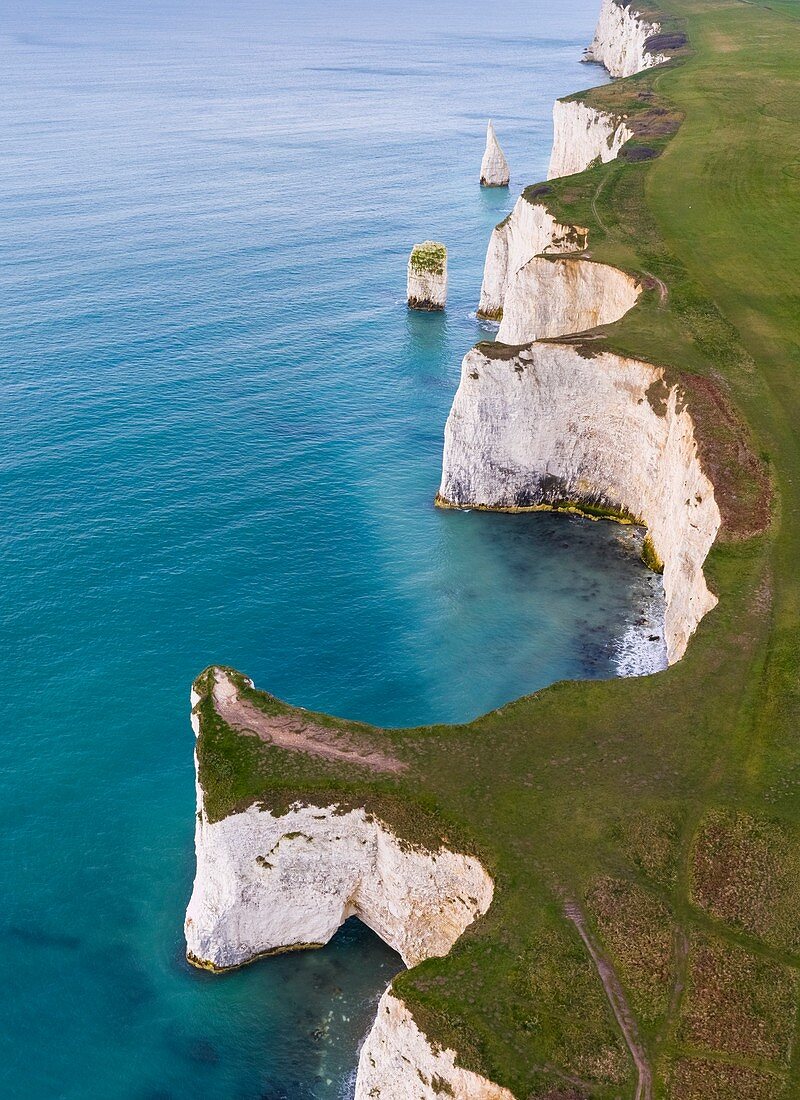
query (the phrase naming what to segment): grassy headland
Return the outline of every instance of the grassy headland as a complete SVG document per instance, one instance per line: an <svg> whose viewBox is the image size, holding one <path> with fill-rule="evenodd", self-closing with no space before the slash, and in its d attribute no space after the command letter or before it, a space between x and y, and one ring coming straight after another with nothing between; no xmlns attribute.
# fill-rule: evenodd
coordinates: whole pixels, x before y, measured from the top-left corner
<svg viewBox="0 0 800 1100"><path fill-rule="evenodd" d="M446 843L478 853L496 880L495 902L447 956L402 974L395 985L431 1039L457 1049L463 1064L510 1088L517 1097L608 1100L635 1095L635 1069L589 953L564 911L564 897L578 900L595 940L617 971L653 1069L656 1096L676 1100L784 1100L800 1095L800 1048L795 1035L800 969L800 449L800 126L800 5L793 0L662 0L659 6L688 36L690 48L668 65L592 93L592 103L651 112L632 145L650 150L548 185L542 197L560 220L589 227L591 255L651 279L638 307L603 334L603 345L662 365L684 387L724 517L724 530L705 567L720 605L704 619L683 660L664 673L637 680L560 683L463 726L394 731L357 729L409 764L403 775L375 775L279 749L225 727L206 702L197 754L209 813L216 819L257 800L280 812L296 799L322 804L365 805L413 843ZM251 701L275 713L292 708L249 688ZM317 723L354 726L316 715Z"/></svg>

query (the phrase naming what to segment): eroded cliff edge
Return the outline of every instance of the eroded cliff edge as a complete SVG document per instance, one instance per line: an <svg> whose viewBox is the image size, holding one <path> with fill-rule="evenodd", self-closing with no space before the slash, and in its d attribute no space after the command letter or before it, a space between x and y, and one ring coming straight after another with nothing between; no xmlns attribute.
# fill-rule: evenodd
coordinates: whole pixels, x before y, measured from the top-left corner
<svg viewBox="0 0 800 1100"><path fill-rule="evenodd" d="M667 386L662 368L576 344L540 342L513 349L490 344L480 345L465 356L459 388L446 428L440 503L451 506L517 510L572 507L646 524L656 557L663 565L666 610L665 629L669 662L678 661L701 617L717 603L705 582L702 565L721 525L713 488L699 460L693 422L677 385Z"/></svg>
<svg viewBox="0 0 800 1100"><path fill-rule="evenodd" d="M584 60L598 63L604 66L613 78L623 78L631 76L669 60L669 55L660 48L661 24L641 14L629 0L602 0L600 15L592 41L585 53Z"/></svg>
<svg viewBox="0 0 800 1100"><path fill-rule="evenodd" d="M210 820L198 774L195 844L196 875L185 921L187 957L194 966L219 971L239 967L262 956L324 945L350 916L357 916L399 954L407 966L447 953L466 927L489 907L493 892L493 881L475 858L445 849L428 851L395 835L389 826L361 808L348 809L336 804L311 805L299 801L277 816L264 806L253 804L220 820ZM198 737L204 701L221 714L221 691L238 693L229 671L214 667L199 678L192 692L192 722ZM279 735L267 715L261 735L274 738ZM240 728L252 729L256 724L247 714Z"/></svg>

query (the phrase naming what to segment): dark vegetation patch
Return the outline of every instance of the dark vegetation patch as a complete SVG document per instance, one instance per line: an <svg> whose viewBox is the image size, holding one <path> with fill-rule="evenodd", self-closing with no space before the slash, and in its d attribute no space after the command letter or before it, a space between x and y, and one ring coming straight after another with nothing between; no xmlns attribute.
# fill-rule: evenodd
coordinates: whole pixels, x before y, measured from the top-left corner
<svg viewBox="0 0 800 1100"><path fill-rule="evenodd" d="M444 273L447 254L446 247L439 242L427 241L414 246L411 253L409 262L413 271L420 273L427 273L440 275Z"/></svg>
<svg viewBox="0 0 800 1100"><path fill-rule="evenodd" d="M658 156L660 151L653 147L644 145L629 141L622 149L619 154L621 158L630 162L639 162L653 159Z"/></svg>
<svg viewBox="0 0 800 1100"><path fill-rule="evenodd" d="M557 1084L555 1085L542 1085L543 1092L536 1089L530 1094L529 1100L591 1100L591 1092L572 1084Z"/></svg>
<svg viewBox="0 0 800 1100"><path fill-rule="evenodd" d="M653 893L628 880L603 875L593 883L586 897L586 904L598 933L625 988L637 1017L645 1031L652 1030L664 1019L670 1004L673 980L673 916L667 904Z"/></svg>
<svg viewBox="0 0 800 1100"><path fill-rule="evenodd" d="M650 36L645 42L645 49L651 53L661 53L665 51L675 51L683 49L687 45L688 41L686 34L681 32L674 33L663 33Z"/></svg>
<svg viewBox="0 0 800 1100"><path fill-rule="evenodd" d="M770 1062L783 1069L787 1069L794 1035L798 988L798 972L788 966L751 953L725 940L694 936L690 945L687 990L683 1001L678 1036L680 1042L690 1048Z"/></svg>
<svg viewBox="0 0 800 1100"><path fill-rule="evenodd" d="M723 380L692 373L683 373L681 383L695 426L695 434L702 466L714 486L715 499L722 517L724 535L729 538L746 539L762 533L768 528L771 520L773 495L769 466L756 452L751 432L740 413L736 411Z"/></svg>
<svg viewBox="0 0 800 1100"><path fill-rule="evenodd" d="M720 809L709 812L701 823L694 843L691 868L691 900L718 920L795 955L800 955L800 832L799 827L732 810Z"/></svg>
<svg viewBox="0 0 800 1100"><path fill-rule="evenodd" d="M676 1060L669 1073L667 1100L791 1100L785 1090L785 1077L739 1065L696 1057L687 1057Z"/></svg>
<svg viewBox="0 0 800 1100"><path fill-rule="evenodd" d="M670 389L663 378L658 378L651 383L646 392L646 398L652 410L658 417L662 417L666 416L668 409L668 401L670 393Z"/></svg>
<svg viewBox="0 0 800 1100"><path fill-rule="evenodd" d="M641 558L646 567L656 574L663 574L664 568L664 562L659 556L652 538L648 532L643 541Z"/></svg>
<svg viewBox="0 0 800 1100"><path fill-rule="evenodd" d="M530 343L519 345L508 345L495 341L482 341L475 345L477 351L478 351L488 359L492 361L510 361L516 359L524 351L529 351L530 347Z"/></svg>

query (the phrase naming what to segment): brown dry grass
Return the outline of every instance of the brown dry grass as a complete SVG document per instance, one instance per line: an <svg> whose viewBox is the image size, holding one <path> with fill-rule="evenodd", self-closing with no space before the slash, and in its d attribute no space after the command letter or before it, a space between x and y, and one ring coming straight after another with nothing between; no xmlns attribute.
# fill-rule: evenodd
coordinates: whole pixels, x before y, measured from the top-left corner
<svg viewBox="0 0 800 1100"><path fill-rule="evenodd" d="M796 828L741 812L713 810L704 818L696 836L691 861L691 900L718 920L761 939L772 946L800 954L800 899L796 885L800 878L800 850Z"/></svg>
<svg viewBox="0 0 800 1100"><path fill-rule="evenodd" d="M779 963L750 953L726 941L695 936L690 945L688 981L679 1024L679 1040L687 1046L732 1056L741 1056L774 1063L784 1069L788 1066L795 1029L795 1009L799 983L796 971Z"/></svg>

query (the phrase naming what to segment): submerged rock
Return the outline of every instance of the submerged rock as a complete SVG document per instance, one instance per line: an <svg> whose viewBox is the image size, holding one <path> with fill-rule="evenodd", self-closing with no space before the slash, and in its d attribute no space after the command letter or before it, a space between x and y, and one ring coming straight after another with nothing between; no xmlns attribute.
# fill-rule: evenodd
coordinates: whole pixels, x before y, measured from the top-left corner
<svg viewBox="0 0 800 1100"><path fill-rule="evenodd" d="M487 127L486 146L482 161L480 182L482 186L497 187L508 186L510 175L508 163L497 139L491 119Z"/></svg>
<svg viewBox="0 0 800 1100"><path fill-rule="evenodd" d="M447 250L444 244L430 240L415 245L411 252L408 263L407 290L407 299L409 308L429 311L444 310L447 298Z"/></svg>

